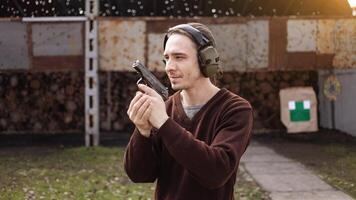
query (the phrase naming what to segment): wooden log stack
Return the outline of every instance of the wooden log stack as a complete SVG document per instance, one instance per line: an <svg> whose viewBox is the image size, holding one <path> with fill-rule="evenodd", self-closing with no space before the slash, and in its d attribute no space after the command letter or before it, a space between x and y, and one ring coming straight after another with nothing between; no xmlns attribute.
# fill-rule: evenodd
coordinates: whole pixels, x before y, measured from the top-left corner
<svg viewBox="0 0 356 200"><path fill-rule="evenodd" d="M84 90L84 72L80 71L71 71L69 72L36 72L38 73L12 72L0 73L0 133L14 133L18 132L35 133L58 133L73 132L84 133ZM313 71L277 71L275 72L235 72L225 73L222 79L218 80L217 85L226 88L250 101L254 109L255 121L255 129L279 129L284 128L280 121L279 89L294 86L312 86L317 92L317 72ZM131 131L133 127L126 113L129 103L137 90L136 83L138 79L138 75L134 72L100 72L99 76L100 88L100 130L103 132L114 132ZM166 86L169 86L169 81L164 73L154 73ZM175 91L170 90L171 94Z"/></svg>
<svg viewBox="0 0 356 200"><path fill-rule="evenodd" d="M29 73L17 72L19 73L0 73L0 132L26 132L39 133L76 132L80 132L84 130L84 77L83 72L74 71L74 72Z"/></svg>

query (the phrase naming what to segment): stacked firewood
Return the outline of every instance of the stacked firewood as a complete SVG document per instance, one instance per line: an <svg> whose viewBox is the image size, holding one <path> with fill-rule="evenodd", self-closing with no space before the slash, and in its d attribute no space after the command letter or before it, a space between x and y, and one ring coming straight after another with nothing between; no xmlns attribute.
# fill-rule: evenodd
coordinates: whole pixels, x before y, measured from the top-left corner
<svg viewBox="0 0 356 200"><path fill-rule="evenodd" d="M225 74L220 84L224 87L248 100L254 108L255 121L254 125L256 129L283 129L284 127L280 120L280 107L279 90L287 87L306 86L312 86L317 93L318 91L318 77L317 72L313 71L276 71L272 72L261 72L233 73Z"/></svg>
<svg viewBox="0 0 356 200"><path fill-rule="evenodd" d="M36 73L20 72L12 72L0 73L0 133L13 132L46 133L69 132L76 132L83 133L85 125L84 96L85 87L83 71L73 71L69 72L40 72ZM279 117L280 113L279 94L280 89L293 86L312 86L317 92L317 72L307 71L282 71L277 72L233 72L225 73L222 79L218 80L217 86L224 87L248 100L254 108L255 120L255 128L279 129L283 127ZM99 72L100 89L99 93L100 111L100 128L102 132L112 132L131 131L133 127L126 113L129 104L137 89L136 83L139 77L135 72ZM169 81L163 72L154 74L169 88ZM170 90L171 95L174 92Z"/></svg>
<svg viewBox="0 0 356 200"><path fill-rule="evenodd" d="M37 133L44 132L48 133L59 132L78 132L84 130L84 83L83 72L30 73L16 72L0 74L0 132L28 132Z"/></svg>

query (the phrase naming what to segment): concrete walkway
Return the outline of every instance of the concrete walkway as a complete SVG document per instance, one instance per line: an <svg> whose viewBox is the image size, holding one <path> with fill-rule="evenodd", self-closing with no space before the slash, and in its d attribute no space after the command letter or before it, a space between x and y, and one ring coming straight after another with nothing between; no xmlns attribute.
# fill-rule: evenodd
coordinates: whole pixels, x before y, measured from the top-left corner
<svg viewBox="0 0 356 200"><path fill-rule="evenodd" d="M257 182L265 191L269 192L272 200L353 200L353 198L346 194L334 188L326 183L301 164L278 154L273 150L256 142L252 142L241 160L245 169Z"/></svg>

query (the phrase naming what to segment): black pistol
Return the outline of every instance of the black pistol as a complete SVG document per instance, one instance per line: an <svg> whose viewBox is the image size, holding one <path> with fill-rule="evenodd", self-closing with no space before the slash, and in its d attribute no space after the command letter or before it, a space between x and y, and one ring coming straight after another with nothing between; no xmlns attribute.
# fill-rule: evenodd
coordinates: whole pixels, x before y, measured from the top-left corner
<svg viewBox="0 0 356 200"><path fill-rule="evenodd" d="M168 97L168 88L163 85L148 69L148 68L143 65L143 64L138 61L140 60L136 60L132 65L132 66L137 72L141 77L137 82L137 84L142 83L147 85L153 89L159 94L164 98L162 99L166 100Z"/></svg>

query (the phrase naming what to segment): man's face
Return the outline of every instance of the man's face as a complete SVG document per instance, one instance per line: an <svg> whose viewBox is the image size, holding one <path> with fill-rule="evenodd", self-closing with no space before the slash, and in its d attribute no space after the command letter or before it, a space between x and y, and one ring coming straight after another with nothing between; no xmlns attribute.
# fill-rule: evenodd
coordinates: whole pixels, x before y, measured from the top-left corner
<svg viewBox="0 0 356 200"><path fill-rule="evenodd" d="M177 90L186 90L194 87L199 79L203 78L203 77L200 71L198 62L196 44L188 37L184 35L180 34L172 34L168 39L165 47L164 56L166 63L165 70L169 78L171 83L172 89Z"/></svg>

